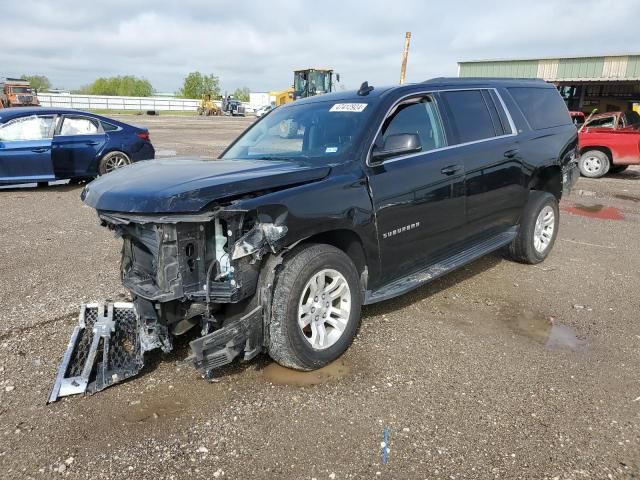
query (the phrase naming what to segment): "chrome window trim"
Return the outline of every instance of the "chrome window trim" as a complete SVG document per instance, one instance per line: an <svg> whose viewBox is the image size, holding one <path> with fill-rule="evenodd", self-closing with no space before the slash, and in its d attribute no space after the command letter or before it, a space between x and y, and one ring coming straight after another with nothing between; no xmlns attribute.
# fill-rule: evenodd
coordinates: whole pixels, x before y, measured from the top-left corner
<svg viewBox="0 0 640 480"><path fill-rule="evenodd" d="M397 100L388 110L379 126L368 150L366 161L367 167L373 167L422 155L426 155L435 152L449 150L455 148L482 143L499 139L517 136L518 134L515 124L509 111L501 95L495 87L481 87L475 88L466 88L435 90L421 91L411 93L404 96ZM438 105L433 96L434 93L456 91L471 91L493 90L498 98L503 109L507 117L512 133L487 138L438 148L409 154L391 158L375 165L370 164L371 155L374 144L380 133L382 127L392 111L401 103L408 98L429 95L434 99L434 104ZM439 108L438 115L442 122L442 116ZM446 131L445 136L446 141Z"/></svg>

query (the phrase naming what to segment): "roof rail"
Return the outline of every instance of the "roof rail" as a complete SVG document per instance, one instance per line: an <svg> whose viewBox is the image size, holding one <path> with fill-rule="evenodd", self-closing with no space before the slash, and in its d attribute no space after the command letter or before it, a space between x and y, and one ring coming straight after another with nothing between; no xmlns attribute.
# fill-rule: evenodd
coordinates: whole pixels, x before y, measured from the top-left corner
<svg viewBox="0 0 640 480"><path fill-rule="evenodd" d="M545 82L545 79L535 78L527 78L505 77L435 77L422 82L423 83L445 83L443 82L452 83L474 82L493 81L516 81L520 80L529 81L536 81Z"/></svg>

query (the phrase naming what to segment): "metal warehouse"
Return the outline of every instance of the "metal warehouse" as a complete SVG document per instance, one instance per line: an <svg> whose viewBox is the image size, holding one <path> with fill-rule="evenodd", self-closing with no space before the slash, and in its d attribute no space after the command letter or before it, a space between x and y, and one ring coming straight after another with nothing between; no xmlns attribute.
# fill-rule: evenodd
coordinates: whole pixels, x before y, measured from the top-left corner
<svg viewBox="0 0 640 480"><path fill-rule="evenodd" d="M595 108L600 112L626 110L633 109L640 112L640 54L625 55L565 57L530 59L490 60L464 61L458 63L458 76L463 77L500 77L523 78L539 78L555 84L567 103L569 109L589 113Z"/></svg>

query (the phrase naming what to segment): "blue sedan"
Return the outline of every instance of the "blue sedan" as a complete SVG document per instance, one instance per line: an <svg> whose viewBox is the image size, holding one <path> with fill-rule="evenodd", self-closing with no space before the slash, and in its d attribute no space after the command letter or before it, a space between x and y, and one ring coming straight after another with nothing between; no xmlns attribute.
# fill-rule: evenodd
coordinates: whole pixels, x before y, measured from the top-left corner
<svg viewBox="0 0 640 480"><path fill-rule="evenodd" d="M154 159L155 151L150 141L148 130L94 114L68 109L26 107L0 109L0 184L32 183L45 184L49 181L68 179L77 180L93 178L140 160Z"/></svg>

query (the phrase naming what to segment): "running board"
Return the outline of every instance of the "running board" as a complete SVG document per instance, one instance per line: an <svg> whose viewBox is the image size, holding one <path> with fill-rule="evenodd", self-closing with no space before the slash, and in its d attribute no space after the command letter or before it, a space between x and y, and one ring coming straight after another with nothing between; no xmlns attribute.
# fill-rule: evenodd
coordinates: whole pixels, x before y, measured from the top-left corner
<svg viewBox="0 0 640 480"><path fill-rule="evenodd" d="M401 295L456 269L502 247L511 243L516 236L518 231L518 227L513 227L507 231L496 235L488 239L439 262L428 266L403 278L394 281L374 291L366 291L364 303L369 304L380 302Z"/></svg>

